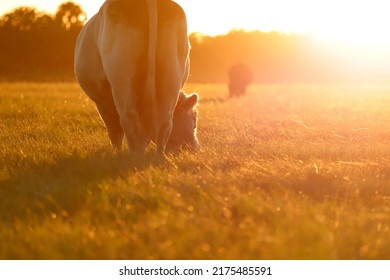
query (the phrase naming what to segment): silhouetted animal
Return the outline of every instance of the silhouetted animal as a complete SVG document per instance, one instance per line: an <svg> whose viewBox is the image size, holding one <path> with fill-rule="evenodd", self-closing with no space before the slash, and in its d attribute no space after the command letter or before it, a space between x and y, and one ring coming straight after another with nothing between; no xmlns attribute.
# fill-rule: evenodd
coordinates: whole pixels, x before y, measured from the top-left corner
<svg viewBox="0 0 390 280"><path fill-rule="evenodd" d="M246 89L249 84L252 83L253 79L253 74L249 66L243 63L238 63L234 65L229 69L229 87L230 97L238 96L242 96L246 94Z"/></svg>
<svg viewBox="0 0 390 280"><path fill-rule="evenodd" d="M198 148L199 144L196 135L197 120L195 106L198 101L198 95L186 96L180 91L187 79L189 72L189 45L185 13L179 5L169 0L106 0L97 14L88 21L80 33L75 48L75 71L79 84L89 97L95 102L100 115L105 124L113 148L120 149L125 135L130 152L143 153L151 140L155 142L157 153L161 155L165 152L168 141L177 146L185 144Z"/></svg>

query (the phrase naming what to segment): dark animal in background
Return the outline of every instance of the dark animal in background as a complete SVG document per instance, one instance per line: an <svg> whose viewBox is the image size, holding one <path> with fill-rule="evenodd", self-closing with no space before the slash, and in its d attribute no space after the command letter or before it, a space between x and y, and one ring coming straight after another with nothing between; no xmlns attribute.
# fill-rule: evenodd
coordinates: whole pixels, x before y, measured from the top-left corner
<svg viewBox="0 0 390 280"><path fill-rule="evenodd" d="M253 82L253 73L249 66L243 63L237 63L230 67L229 72L229 96L232 97L244 96L246 94L246 90L247 86Z"/></svg>
<svg viewBox="0 0 390 280"><path fill-rule="evenodd" d="M79 84L89 97L95 102L100 115L105 124L111 143L115 149L121 149L124 136L126 138L130 152L139 154L145 151L150 141L155 141L157 155L163 155L168 144L178 146L184 145L198 148L199 144L196 135L197 116L195 107L198 101L198 95L186 96L181 90L189 74L189 43L185 13L179 5L169 0L106 0L99 12L88 21L80 33L75 47L75 71Z"/></svg>

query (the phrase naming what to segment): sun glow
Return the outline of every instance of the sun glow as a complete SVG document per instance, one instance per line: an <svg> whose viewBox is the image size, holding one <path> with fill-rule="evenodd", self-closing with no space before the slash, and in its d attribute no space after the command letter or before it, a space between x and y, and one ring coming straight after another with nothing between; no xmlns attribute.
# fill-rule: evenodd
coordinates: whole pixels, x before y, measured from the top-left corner
<svg viewBox="0 0 390 280"><path fill-rule="evenodd" d="M100 7L104 2L104 0L89 1L81 0L82 1L78 1L86 13L88 18L92 17L95 13L97 13Z"/></svg>
<svg viewBox="0 0 390 280"><path fill-rule="evenodd" d="M390 21L387 14L388 6L384 1L356 1L352 2L346 1L340 1L337 5L338 9L335 11L335 5L332 5L323 7L323 11L324 15L322 20L317 20L313 28L313 32L318 35L321 39L354 43L372 46L386 44L390 44L390 32L388 28Z"/></svg>
<svg viewBox="0 0 390 280"><path fill-rule="evenodd" d="M382 0L357 0L353 1L345 0L319 0L315 1L309 0L297 0L293 1L281 0L268 1L260 0L255 1L249 0L234 1L204 0L193 1L187 0L177 0L186 10L189 20L189 26L191 30L213 35L227 32L232 29L272 31L278 31L288 33L309 33L325 40L372 45L390 44L390 18L387 14L389 9L389 2Z"/></svg>

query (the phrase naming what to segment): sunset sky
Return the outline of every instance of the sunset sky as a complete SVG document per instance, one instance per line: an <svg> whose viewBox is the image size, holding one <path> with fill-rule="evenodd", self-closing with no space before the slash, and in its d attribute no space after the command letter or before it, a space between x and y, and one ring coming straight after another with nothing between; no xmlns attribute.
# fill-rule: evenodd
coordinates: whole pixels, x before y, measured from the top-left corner
<svg viewBox="0 0 390 280"><path fill-rule="evenodd" d="M369 45L390 45L390 18L388 14L390 4L385 0L271 0L243 0L237 1L215 0L176 0L186 11L188 19L189 31L213 35L225 33L233 29L260 30L268 32L274 30L289 33L311 33L322 39L351 42ZM59 4L67 1L64 0L14 0L0 2L0 15L20 6L35 6L39 10L54 13ZM73 0L77 3L87 12L89 18L97 11L104 0Z"/></svg>

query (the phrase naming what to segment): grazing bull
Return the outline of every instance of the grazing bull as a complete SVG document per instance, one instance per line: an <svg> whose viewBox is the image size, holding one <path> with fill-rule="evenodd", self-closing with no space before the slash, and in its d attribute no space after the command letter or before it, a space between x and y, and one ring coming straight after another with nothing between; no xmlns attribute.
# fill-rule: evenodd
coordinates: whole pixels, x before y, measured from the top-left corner
<svg viewBox="0 0 390 280"><path fill-rule="evenodd" d="M88 21L80 33L75 46L75 73L81 87L94 102L105 125L113 148L120 149L125 135L131 153L144 153L150 141L155 141L157 154L163 155L167 145L176 146L186 145L198 148L199 146L196 136L196 128L197 120L195 107L198 102L198 95L187 96L180 91L189 76L189 45L185 13L179 5L169 0L106 0L97 14Z"/></svg>
<svg viewBox="0 0 390 280"><path fill-rule="evenodd" d="M253 79L253 75L252 71L249 67L249 66L243 63L237 63L232 66L229 70L229 80L230 84L229 85L230 97L238 96L242 96L246 94L246 89L248 85L252 83Z"/></svg>

